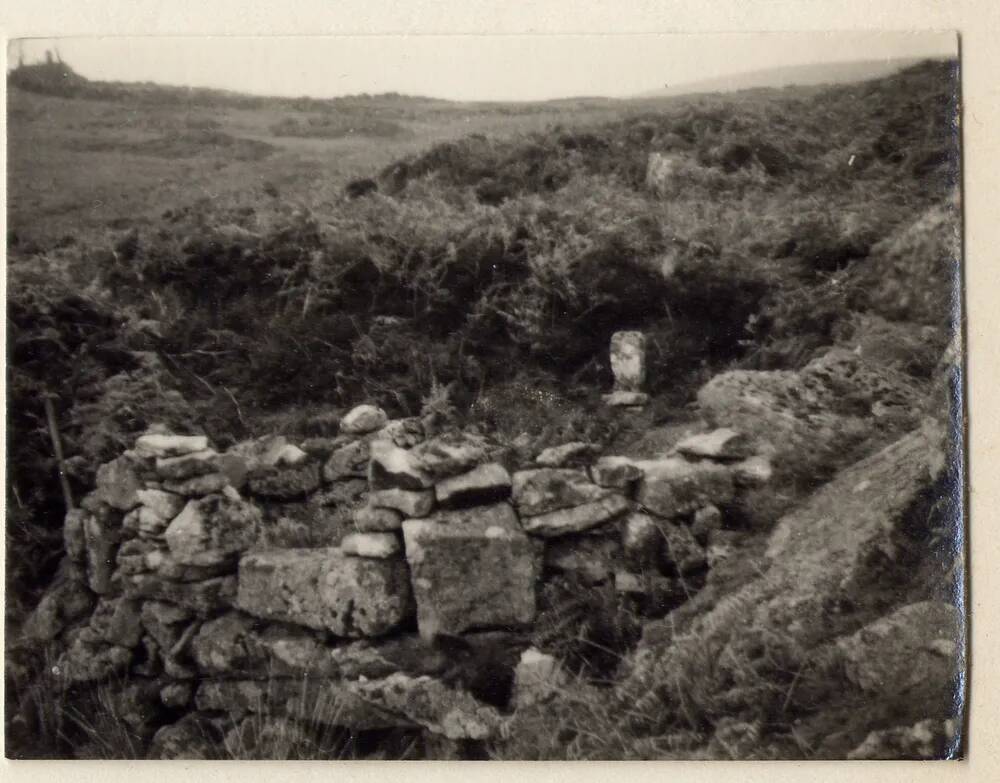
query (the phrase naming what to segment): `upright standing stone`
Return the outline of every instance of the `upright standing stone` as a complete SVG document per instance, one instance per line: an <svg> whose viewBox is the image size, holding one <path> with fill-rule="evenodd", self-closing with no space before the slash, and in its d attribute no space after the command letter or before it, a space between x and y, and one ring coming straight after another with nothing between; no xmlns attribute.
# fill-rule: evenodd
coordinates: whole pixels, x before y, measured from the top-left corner
<svg viewBox="0 0 1000 783"><path fill-rule="evenodd" d="M615 391L624 391L641 392L646 379L646 338L642 332L634 331L621 331L612 335L610 346L610 360L615 379Z"/></svg>

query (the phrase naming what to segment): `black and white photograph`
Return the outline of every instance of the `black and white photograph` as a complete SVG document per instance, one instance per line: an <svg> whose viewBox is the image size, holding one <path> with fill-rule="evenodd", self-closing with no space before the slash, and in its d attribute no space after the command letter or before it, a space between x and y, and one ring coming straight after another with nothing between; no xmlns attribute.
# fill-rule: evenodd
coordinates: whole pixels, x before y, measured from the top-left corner
<svg viewBox="0 0 1000 783"><path fill-rule="evenodd" d="M386 761L956 760L966 758L969 690L961 60L957 33L916 31L601 35L170 36L13 38L6 42L6 410L4 747L8 759Z"/></svg>

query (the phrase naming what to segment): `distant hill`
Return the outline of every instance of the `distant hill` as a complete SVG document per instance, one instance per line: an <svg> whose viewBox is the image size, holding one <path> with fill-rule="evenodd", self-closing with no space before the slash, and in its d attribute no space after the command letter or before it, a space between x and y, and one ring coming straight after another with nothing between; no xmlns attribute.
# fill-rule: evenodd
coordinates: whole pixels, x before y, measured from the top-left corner
<svg viewBox="0 0 1000 783"><path fill-rule="evenodd" d="M872 60L836 63L823 63L762 69L663 87L636 95L637 98L673 97L697 93L712 93L764 88L778 88L792 85L803 86L848 83L890 76L927 58L897 58L888 60Z"/></svg>

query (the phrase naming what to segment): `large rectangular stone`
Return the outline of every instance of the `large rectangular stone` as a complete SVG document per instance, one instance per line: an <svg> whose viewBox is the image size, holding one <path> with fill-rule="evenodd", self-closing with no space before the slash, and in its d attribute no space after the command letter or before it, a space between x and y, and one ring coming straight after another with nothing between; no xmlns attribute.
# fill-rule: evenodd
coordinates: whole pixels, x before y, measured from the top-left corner
<svg viewBox="0 0 1000 783"><path fill-rule="evenodd" d="M521 530L516 515L509 504L501 503L491 506L441 513L425 520L408 520L403 523L404 542L411 572L420 633L427 638L441 632L457 633L472 628L519 626L532 622L536 614L535 584L539 569L540 549Z"/></svg>
<svg viewBox="0 0 1000 783"><path fill-rule="evenodd" d="M278 549L253 552L242 556L239 568L237 606L252 615L330 631L336 635L349 637L376 636L387 632L405 620L412 613L412 598L406 564L402 559L372 559L347 556L337 548L319 549Z"/></svg>

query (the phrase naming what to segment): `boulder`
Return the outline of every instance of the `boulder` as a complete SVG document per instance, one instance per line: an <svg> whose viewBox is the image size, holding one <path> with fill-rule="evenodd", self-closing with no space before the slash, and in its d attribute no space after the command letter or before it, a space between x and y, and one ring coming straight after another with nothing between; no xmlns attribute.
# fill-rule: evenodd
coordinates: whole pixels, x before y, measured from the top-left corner
<svg viewBox="0 0 1000 783"><path fill-rule="evenodd" d="M432 638L439 632L457 633L472 628L527 625L535 618L535 581L538 569L538 550L521 530L513 510L507 503L470 510L441 514L432 519L403 521L403 534L417 605L418 626L423 637Z"/></svg>
<svg viewBox="0 0 1000 783"><path fill-rule="evenodd" d="M734 490L731 472L726 467L709 462L692 463L680 457L668 457L663 459L637 462L644 475L640 483L637 498L638 503L652 513L664 518L669 518L691 513L704 506L729 502L733 498Z"/></svg>
<svg viewBox="0 0 1000 783"><path fill-rule="evenodd" d="M752 452L752 447L746 435L729 428L719 428L708 433L692 435L680 441L675 447L676 451L687 456L698 458L706 458L722 460L737 460L750 456Z"/></svg>
<svg viewBox="0 0 1000 783"><path fill-rule="evenodd" d="M347 535L340 544L341 551L345 554L360 557L376 558L380 559L394 557L400 553L401 549L399 540L395 534L389 533L352 533Z"/></svg>
<svg viewBox="0 0 1000 783"><path fill-rule="evenodd" d="M388 417L382 409L370 404L364 404L355 407L344 416L340 422L341 432L354 435L363 435L384 427L388 422Z"/></svg>
<svg viewBox="0 0 1000 783"><path fill-rule="evenodd" d="M562 469L543 468L514 472L512 480L512 500L520 515L526 517L544 514L561 509L566 509L602 500L613 495L611 491L597 486L591 482L585 472L575 469Z"/></svg>
<svg viewBox="0 0 1000 783"><path fill-rule="evenodd" d="M466 473L442 480L435 486L435 494L438 504L443 507L451 508L476 505L487 505L508 499L511 492L511 476L503 466L496 462L479 465Z"/></svg>
<svg viewBox="0 0 1000 783"><path fill-rule="evenodd" d="M179 515L171 522L164 535L171 554L179 563L193 565L211 565L223 562L232 555L246 549L254 544L257 538L262 519L261 511L257 506L243 501L234 501L218 494L190 501Z"/></svg>
<svg viewBox="0 0 1000 783"><path fill-rule="evenodd" d="M258 544L263 548L304 548L337 546L352 528L351 509L347 504L325 504L322 496L314 495L305 501L297 502L269 503L263 506L264 519Z"/></svg>
<svg viewBox="0 0 1000 783"><path fill-rule="evenodd" d="M631 508L631 504L624 496L617 494L610 494L600 499L581 505L523 518L522 525L525 531L533 535L547 538L581 532L609 522L623 515Z"/></svg>
<svg viewBox="0 0 1000 783"><path fill-rule="evenodd" d="M427 516L433 508L435 498L433 490L413 491L398 489L385 489L372 491L369 497L369 504L375 508L391 509L397 511L406 517L417 518Z"/></svg>
<svg viewBox="0 0 1000 783"><path fill-rule="evenodd" d="M393 629L411 615L412 600L406 564L403 560L352 557L335 548L322 549L295 549L259 551L242 556L239 568L238 607L252 615L330 631L336 635L350 637L381 635Z"/></svg>
<svg viewBox="0 0 1000 783"><path fill-rule="evenodd" d="M646 380L646 338L642 332L634 331L623 331L614 333L611 338L610 349L610 362L615 381L615 391L640 392Z"/></svg>

